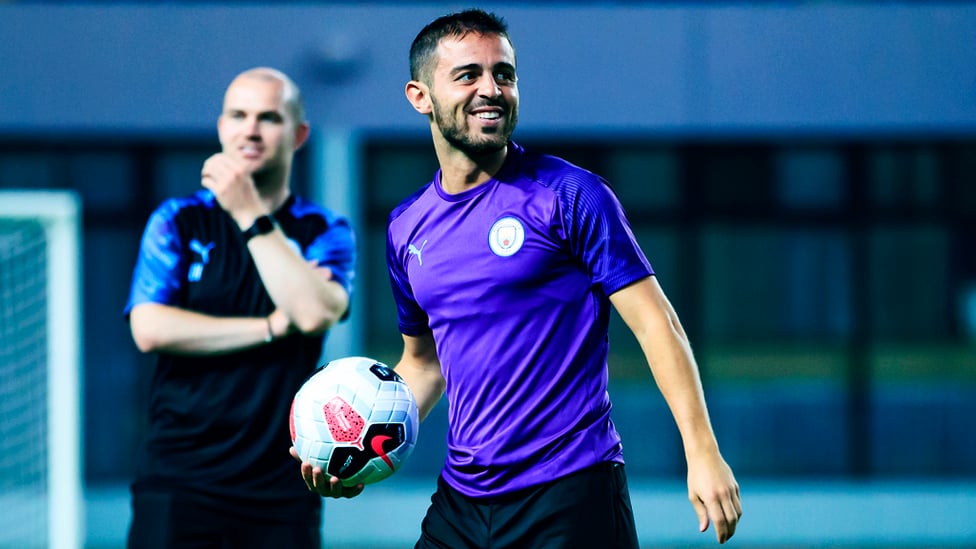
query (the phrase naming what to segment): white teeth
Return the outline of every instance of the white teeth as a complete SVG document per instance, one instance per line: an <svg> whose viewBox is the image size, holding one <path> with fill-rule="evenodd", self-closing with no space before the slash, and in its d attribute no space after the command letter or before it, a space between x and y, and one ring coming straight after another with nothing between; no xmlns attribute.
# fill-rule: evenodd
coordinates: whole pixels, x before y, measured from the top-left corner
<svg viewBox="0 0 976 549"><path fill-rule="evenodd" d="M475 114L479 119L492 120L500 118L500 114L496 112L484 112L480 113Z"/></svg>

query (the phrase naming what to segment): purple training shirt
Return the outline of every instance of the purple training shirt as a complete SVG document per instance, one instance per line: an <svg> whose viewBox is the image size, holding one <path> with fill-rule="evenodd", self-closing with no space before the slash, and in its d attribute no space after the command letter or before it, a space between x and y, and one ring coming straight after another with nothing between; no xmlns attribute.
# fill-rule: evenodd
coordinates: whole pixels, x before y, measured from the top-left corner
<svg viewBox="0 0 976 549"><path fill-rule="evenodd" d="M623 461L619 436L610 418L611 406L607 391L608 325L611 305L607 296L654 273L635 240L618 200L602 178L555 157L531 154L510 142L508 158L494 180L454 196L442 191L439 171L435 179L392 211L388 229L388 265L402 333L412 336L432 331L444 375L449 406L448 453L442 476L452 486L470 497L491 497L534 486L602 462Z"/></svg>

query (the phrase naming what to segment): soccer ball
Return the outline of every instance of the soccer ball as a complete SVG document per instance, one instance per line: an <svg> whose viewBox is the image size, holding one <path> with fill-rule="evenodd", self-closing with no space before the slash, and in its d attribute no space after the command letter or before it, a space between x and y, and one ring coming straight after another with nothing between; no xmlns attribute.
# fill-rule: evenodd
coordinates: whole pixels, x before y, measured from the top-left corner
<svg viewBox="0 0 976 549"><path fill-rule="evenodd" d="M331 361L314 373L297 392L293 400L290 416L291 439L299 457L338 479L346 486L375 483L388 477L399 469L412 452L417 439L419 422L417 405L411 391L401 377L385 364L366 357L348 357Z"/></svg>

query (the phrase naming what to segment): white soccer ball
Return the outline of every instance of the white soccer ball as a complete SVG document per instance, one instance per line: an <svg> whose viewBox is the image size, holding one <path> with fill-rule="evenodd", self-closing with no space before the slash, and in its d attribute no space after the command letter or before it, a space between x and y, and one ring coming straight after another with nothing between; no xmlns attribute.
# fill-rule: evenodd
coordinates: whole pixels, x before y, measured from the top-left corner
<svg viewBox="0 0 976 549"><path fill-rule="evenodd" d="M399 469L412 452L417 439L419 423L416 401L406 383L387 365L367 357L349 357L332 361L322 367L307 380L295 395L290 416L290 427L292 442L302 460L322 468L328 475L338 477L344 486L375 483L388 477Z"/></svg>

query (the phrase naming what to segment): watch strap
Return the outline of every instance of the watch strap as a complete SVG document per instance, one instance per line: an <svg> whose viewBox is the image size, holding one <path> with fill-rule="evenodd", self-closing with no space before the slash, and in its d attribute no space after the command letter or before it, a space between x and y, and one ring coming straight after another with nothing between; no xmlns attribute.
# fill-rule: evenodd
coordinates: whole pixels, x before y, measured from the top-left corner
<svg viewBox="0 0 976 549"><path fill-rule="evenodd" d="M273 231L275 227L275 220L269 215L263 215L255 219L254 223L248 228L241 233L245 242L245 243L249 242L253 237L269 233Z"/></svg>

